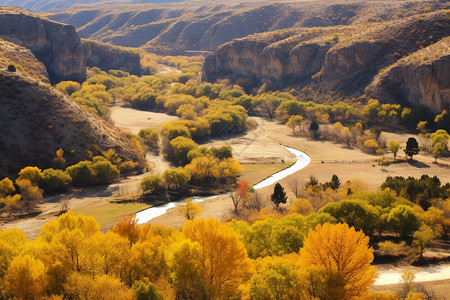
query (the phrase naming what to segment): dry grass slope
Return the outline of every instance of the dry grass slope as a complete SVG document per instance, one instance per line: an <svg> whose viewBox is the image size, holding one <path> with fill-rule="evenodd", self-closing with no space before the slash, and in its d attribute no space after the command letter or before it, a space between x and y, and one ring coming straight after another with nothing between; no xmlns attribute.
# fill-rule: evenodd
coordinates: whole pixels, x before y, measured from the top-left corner
<svg viewBox="0 0 450 300"><path fill-rule="evenodd" d="M49 85L23 75L19 72L10 72L0 69L0 104L2 108L0 112L0 177L13 176L22 168L28 165L34 165L42 168L57 167L53 161L57 149L63 148L67 166L86 158L88 150L95 154L112 148L125 159L144 163L143 157L139 157L129 145L122 132L90 113L83 110L79 105L69 98L64 96Z"/></svg>

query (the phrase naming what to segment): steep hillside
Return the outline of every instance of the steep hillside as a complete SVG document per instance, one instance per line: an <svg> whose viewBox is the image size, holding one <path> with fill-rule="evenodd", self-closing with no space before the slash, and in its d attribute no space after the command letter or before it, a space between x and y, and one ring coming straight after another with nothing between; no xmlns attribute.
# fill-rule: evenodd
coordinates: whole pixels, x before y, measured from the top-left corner
<svg viewBox="0 0 450 300"><path fill-rule="evenodd" d="M347 96L359 96L364 92L364 88L369 84L381 69L394 63L400 58L438 41L450 34L450 11L440 11L388 22L357 24L349 26L340 26L321 28L304 28L265 33L234 40L221 46L215 54L207 57L203 68L203 80L213 81L221 77L229 77L233 79L244 78L252 78L256 84L266 82L275 87L285 87L289 85L314 87L314 91L323 91L322 96L319 92L314 95L314 100L318 101L329 91L336 91ZM449 50L443 51L448 54Z"/></svg>
<svg viewBox="0 0 450 300"><path fill-rule="evenodd" d="M121 4L125 3L129 4L144 3L159 3L176 2L180 2L183 0L0 0L0 5L5 6L10 6L21 7L21 8L36 12L59 11L82 5L90 5Z"/></svg>
<svg viewBox="0 0 450 300"><path fill-rule="evenodd" d="M98 67L103 70L106 71L113 69L125 71L135 75L141 75L140 56L138 53L113 45L95 41L83 39L82 44L87 66L92 67Z"/></svg>
<svg viewBox="0 0 450 300"><path fill-rule="evenodd" d="M8 65L12 64L16 67L17 71L34 78L47 83L49 82L48 75L47 71L44 65L38 60L36 58L29 49L20 46L10 42L4 40L0 38L0 69L6 69Z"/></svg>
<svg viewBox="0 0 450 300"><path fill-rule="evenodd" d="M83 110L79 105L69 98L64 96L49 85L18 73L9 72L1 68L0 73L0 142L0 177L12 175L25 166L34 165L44 168L55 167L53 160L57 149L62 148L68 164L72 164L86 158L88 150L96 154L101 150L113 149L124 159L140 162L143 167L144 160L128 145L128 141L121 132L94 115Z"/></svg>
<svg viewBox="0 0 450 300"><path fill-rule="evenodd" d="M399 60L394 64L384 70L377 75L367 90L368 94L383 101L389 101L394 98L401 103L414 106L421 105L425 105L433 111L437 113L445 109L450 109L450 36L436 43Z"/></svg>
<svg viewBox="0 0 450 300"><path fill-rule="evenodd" d="M267 1L240 2L236 1L218 1L205 3L204 1L189 1L172 5L156 4L88 7L47 15L50 19L75 26L80 36L83 37L124 46L138 47L143 45L151 52L162 54L183 54L187 51L215 51L218 46L226 42L252 34L289 28L333 26L401 19L408 16L426 11L449 7L448 2L436 0L389 1L379 0L368 1L346 0L326 0L314 1L298 0L296 1L279 1L275 3Z"/></svg>
<svg viewBox="0 0 450 300"><path fill-rule="evenodd" d="M83 81L86 76L86 68L81 41L76 32L73 26L61 24L38 17L20 10L0 9L0 37L3 39L27 48L46 66L50 81L53 83L65 80Z"/></svg>

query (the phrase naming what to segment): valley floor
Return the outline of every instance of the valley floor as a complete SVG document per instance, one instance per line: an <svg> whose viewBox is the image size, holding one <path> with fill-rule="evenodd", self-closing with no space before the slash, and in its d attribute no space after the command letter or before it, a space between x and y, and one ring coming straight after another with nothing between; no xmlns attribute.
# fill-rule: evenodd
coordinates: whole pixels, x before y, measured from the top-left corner
<svg viewBox="0 0 450 300"><path fill-rule="evenodd" d="M251 117L253 121L258 124L257 128L239 136L228 139L211 141L208 146L231 145L235 156L243 165L254 164L255 170L251 171L252 177L263 173L256 171L273 165L273 172L291 164L295 159L279 145L283 144L298 149L306 153L312 158L312 162L304 169L280 181L283 186L287 186L290 181L297 179L304 182L312 175L322 181L328 181L334 173L340 178L341 182L357 178L365 182L368 189L377 189L387 176L410 176L419 177L424 174L439 176L442 182L450 182L450 159L440 159L440 164L435 164L431 155L421 154L415 157L416 161L392 164L383 168L375 161L378 157L367 154L356 148L350 149L344 145L326 141L315 141L293 135L291 129L276 121L270 121L257 117ZM106 187L98 187L82 191L76 191L63 196L70 198L70 209L78 213L90 214L89 212L98 208L106 210L113 200L118 200L126 195L136 195L139 190L139 182L145 174L123 179L119 182ZM136 133L140 128L160 126L176 117L165 114L137 111L117 103L111 109L112 121L120 128ZM8 223L0 224L0 229L16 227L24 231L30 239L37 237L43 224L59 214L59 196L44 198L44 203L40 204L41 214L32 218L18 220ZM199 217L223 219L229 215L233 207L230 197L224 196L199 203L203 210ZM185 220L175 209L150 221L150 223L177 227L183 224ZM450 292L449 279L424 284L440 292L436 294L446 299ZM153 172L159 173L171 165L161 157L149 156L148 160L153 166ZM132 214L148 206L130 206L121 207L121 212L114 214L115 218ZM404 142L411 135L383 134L386 141L393 140ZM267 200L273 190L273 185L259 190ZM113 225L115 220L106 218L101 227L105 230ZM375 286L376 290L397 289L398 285L391 286ZM245 178L251 183L256 183L254 178ZM289 200L294 196L288 191ZM387 157L392 160L390 153Z"/></svg>

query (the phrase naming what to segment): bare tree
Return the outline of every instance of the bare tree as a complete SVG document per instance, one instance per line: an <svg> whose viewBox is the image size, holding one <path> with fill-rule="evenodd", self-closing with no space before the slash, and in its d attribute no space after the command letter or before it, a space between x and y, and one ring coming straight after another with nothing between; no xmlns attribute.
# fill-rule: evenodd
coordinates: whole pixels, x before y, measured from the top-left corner
<svg viewBox="0 0 450 300"><path fill-rule="evenodd" d="M248 208L251 209L258 211L260 211L265 204L265 201L263 201L263 198L261 194L257 191L255 191L251 197L250 200L248 204Z"/></svg>
<svg viewBox="0 0 450 300"><path fill-rule="evenodd" d="M243 199L244 198L240 197L236 191L231 191L233 192L229 192L229 194L232 200L234 207L234 213L237 215L239 215L239 211L238 208L241 203Z"/></svg>
<svg viewBox="0 0 450 300"><path fill-rule="evenodd" d="M68 211L69 210L70 198L68 197L63 197L59 200L60 210L60 214L62 214Z"/></svg>
<svg viewBox="0 0 450 300"><path fill-rule="evenodd" d="M300 195L300 193L303 187L303 182L301 181L297 178L292 178L287 184L288 188L295 196L297 199Z"/></svg>

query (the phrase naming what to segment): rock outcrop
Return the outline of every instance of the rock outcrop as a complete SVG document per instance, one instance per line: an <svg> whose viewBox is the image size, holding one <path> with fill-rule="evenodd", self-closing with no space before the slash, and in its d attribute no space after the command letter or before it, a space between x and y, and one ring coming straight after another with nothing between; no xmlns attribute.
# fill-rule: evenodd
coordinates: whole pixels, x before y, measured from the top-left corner
<svg viewBox="0 0 450 300"><path fill-rule="evenodd" d="M87 66L92 67L98 67L103 70L106 71L113 69L125 71L135 75L141 75L140 58L140 54L112 45L95 41L83 39L82 44Z"/></svg>
<svg viewBox="0 0 450 300"><path fill-rule="evenodd" d="M35 56L46 66L50 81L54 83L65 80L84 81L86 77L86 66L81 41L76 32L73 26L59 23L40 18L33 15L13 10L4 10L0 12L0 37L13 43L30 49Z"/></svg>
<svg viewBox="0 0 450 300"><path fill-rule="evenodd" d="M299 28L253 35L242 39L236 39L219 47L217 51L206 58L201 78L206 81L213 81L223 77L235 80L239 78L250 78L259 84L266 83L277 89L289 86L312 87L317 91L338 93L345 97L355 97L360 96L381 70L395 63L400 57L407 56L450 35L450 11L439 11L393 21L321 28ZM442 69L448 66L444 61L438 60L432 66L433 71L424 72L423 76L445 78L447 72ZM429 79L420 78L420 71L415 79L407 79L409 83L425 80L424 85L429 86ZM410 95L404 95L405 99L412 97L418 100L407 100L412 103L419 101L420 96L415 96L423 93L414 92ZM443 88L442 84L434 86L433 99L442 98L436 90ZM427 100L422 100L435 110L438 104L432 104ZM320 101L321 93L316 93L316 98L310 100ZM400 99L391 99L400 102L407 101ZM441 79L436 78L436 83ZM449 54L448 49L444 53ZM437 76L440 71L444 72Z"/></svg>
<svg viewBox="0 0 450 300"><path fill-rule="evenodd" d="M95 155L112 148L125 160L131 160L140 163L141 169L145 163L143 156L136 153L133 149L129 141L120 130L108 124L99 117L88 112L73 100L57 91L49 85L36 80L19 72L11 72L1 69L0 74L0 141L0 178L7 176L15 176L20 169L26 166L37 166L41 168L60 167L53 162L56 150L63 148L67 166L87 158L89 150Z"/></svg>
<svg viewBox="0 0 450 300"><path fill-rule="evenodd" d="M416 52L400 60L380 73L368 88L368 94L383 101L388 101L394 99L403 104L411 106L425 106L435 113L439 113L444 109L450 109L450 37L446 37L437 43Z"/></svg>

